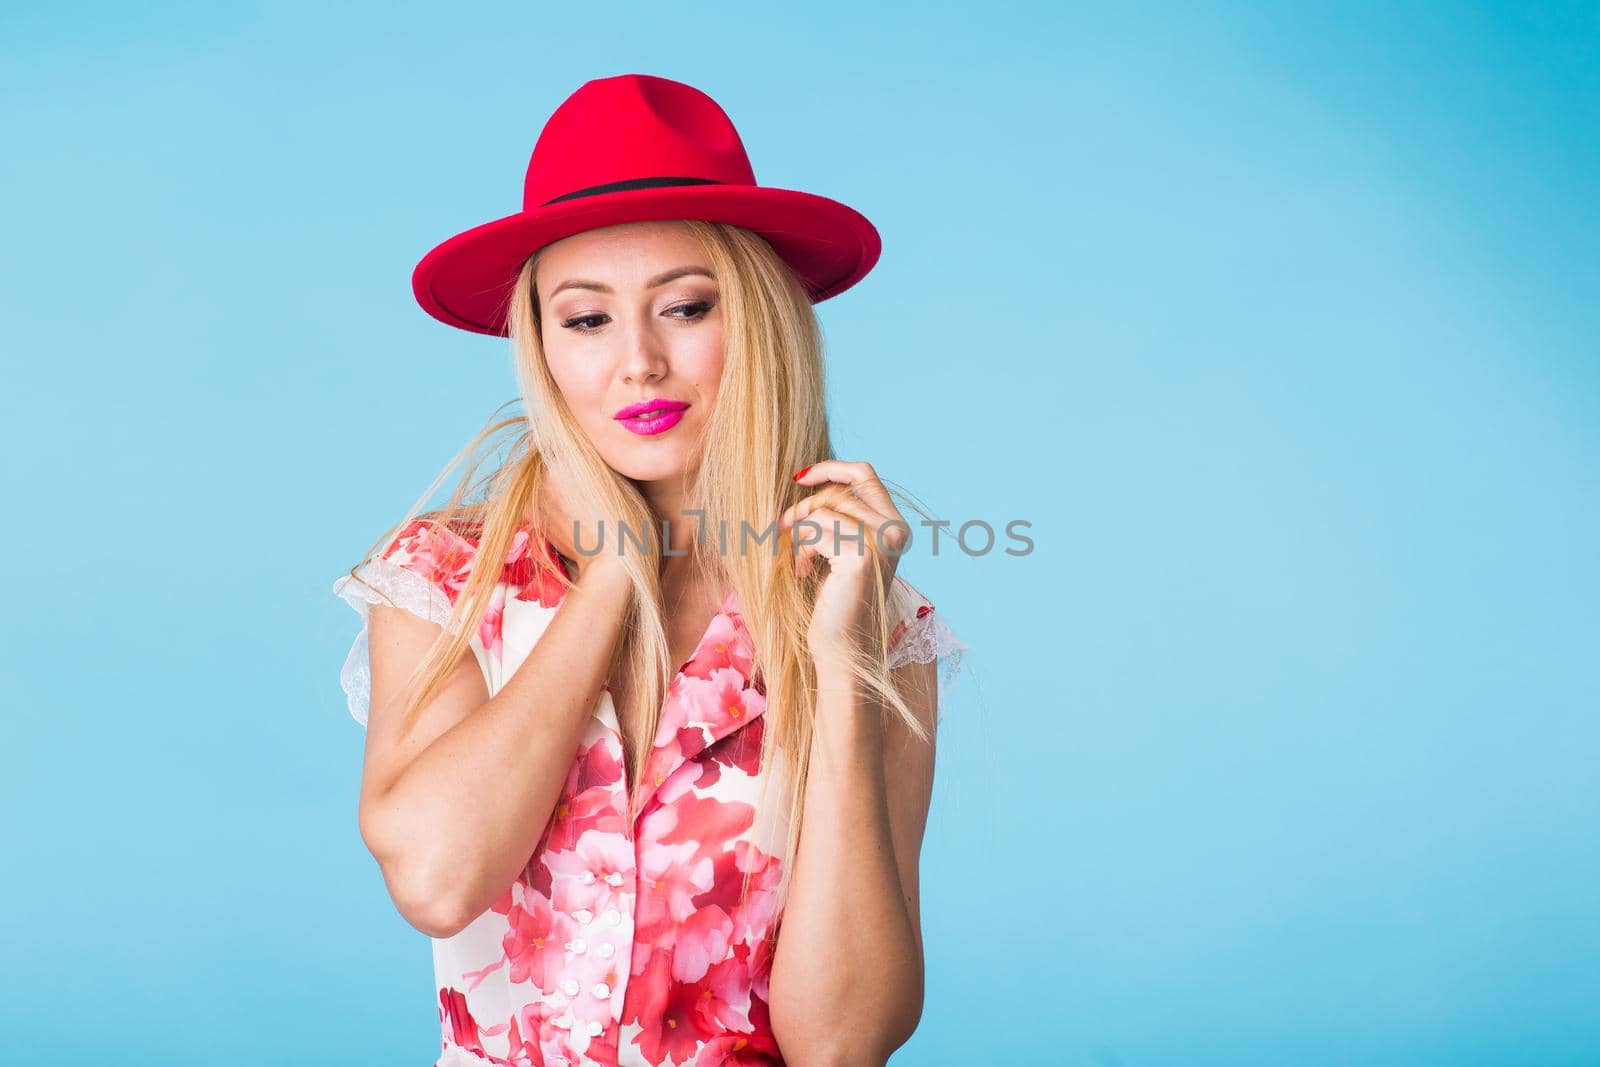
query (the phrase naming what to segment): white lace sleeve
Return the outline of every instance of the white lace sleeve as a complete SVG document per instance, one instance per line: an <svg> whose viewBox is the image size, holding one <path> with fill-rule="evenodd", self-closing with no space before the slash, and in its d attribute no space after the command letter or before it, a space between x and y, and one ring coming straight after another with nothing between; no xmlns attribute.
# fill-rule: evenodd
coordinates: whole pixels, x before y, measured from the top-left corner
<svg viewBox="0 0 1600 1067"><path fill-rule="evenodd" d="M937 662L939 704L935 721L942 721L947 705L947 696L959 676L963 656L969 649L948 626L943 617L928 600L902 579L896 578L904 627L890 650L888 662L891 668L917 663Z"/></svg>
<svg viewBox="0 0 1600 1067"><path fill-rule="evenodd" d="M340 680L352 717L364 727L367 722L370 703L371 681L368 638L370 606L374 603L400 607L425 620L445 625L450 615L451 606L443 590L420 575L382 556L370 559L352 575L343 575L333 583L332 593L349 604L361 616L361 626L341 669Z"/></svg>

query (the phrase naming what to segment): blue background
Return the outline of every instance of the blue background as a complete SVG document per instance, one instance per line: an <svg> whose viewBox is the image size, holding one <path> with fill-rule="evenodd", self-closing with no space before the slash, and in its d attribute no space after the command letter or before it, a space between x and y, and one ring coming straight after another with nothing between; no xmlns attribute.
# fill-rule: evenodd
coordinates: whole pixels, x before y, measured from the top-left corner
<svg viewBox="0 0 1600 1067"><path fill-rule="evenodd" d="M412 303L410 268L439 239L517 208L523 167L543 119L585 79L636 70L686 80L717 97L740 128L760 181L843 198L881 227L884 259L859 288L823 305L838 448L912 490L941 518L1033 522L1031 556L917 551L902 565L974 649L945 723L923 874L930 973L924 1023L894 1064L1568 1064L1600 1062L1597 596L1600 591L1600 7L1589 5L1145 5L1123 12L987 4L875 5L7 5L0 15L0 195L7 204L0 287L5 475L5 867L0 1019L10 1062L155 1064L428 1063L439 1039L428 942L396 914L355 826L362 739L336 683L356 618L327 588L515 389L504 343L443 328Z"/></svg>

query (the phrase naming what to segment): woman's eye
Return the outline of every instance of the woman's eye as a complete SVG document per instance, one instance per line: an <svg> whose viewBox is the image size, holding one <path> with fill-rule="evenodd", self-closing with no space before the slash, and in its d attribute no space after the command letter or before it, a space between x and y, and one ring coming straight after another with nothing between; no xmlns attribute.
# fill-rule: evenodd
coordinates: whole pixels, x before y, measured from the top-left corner
<svg viewBox="0 0 1600 1067"><path fill-rule="evenodd" d="M689 321L702 317L709 312L712 306L709 301L700 300L678 305L668 309L666 314ZM693 312L689 315L679 315L675 313L684 311Z"/></svg>
<svg viewBox="0 0 1600 1067"><path fill-rule="evenodd" d="M663 312L664 316L678 318L682 321L695 321L707 314L713 305L710 301L700 300L676 305ZM561 327L580 333L595 333L609 317L600 312L570 317L561 321Z"/></svg>
<svg viewBox="0 0 1600 1067"><path fill-rule="evenodd" d="M599 326L579 326L583 324L604 319L604 315L596 313L587 315L575 316L561 322L562 327L582 333L594 332Z"/></svg>

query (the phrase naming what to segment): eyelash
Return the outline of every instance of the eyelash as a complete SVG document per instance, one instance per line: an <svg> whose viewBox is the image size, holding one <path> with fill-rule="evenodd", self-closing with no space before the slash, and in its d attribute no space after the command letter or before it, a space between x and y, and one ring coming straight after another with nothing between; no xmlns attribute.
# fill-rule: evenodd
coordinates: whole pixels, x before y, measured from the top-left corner
<svg viewBox="0 0 1600 1067"><path fill-rule="evenodd" d="M689 308L701 309L696 315L688 317L682 316L675 316L686 322L692 322L704 317L713 306L710 301L700 300L677 305L667 309L667 313ZM590 334L598 332L599 326L583 328L578 327L574 324L607 317L600 313L571 317L561 323L562 327L581 334Z"/></svg>

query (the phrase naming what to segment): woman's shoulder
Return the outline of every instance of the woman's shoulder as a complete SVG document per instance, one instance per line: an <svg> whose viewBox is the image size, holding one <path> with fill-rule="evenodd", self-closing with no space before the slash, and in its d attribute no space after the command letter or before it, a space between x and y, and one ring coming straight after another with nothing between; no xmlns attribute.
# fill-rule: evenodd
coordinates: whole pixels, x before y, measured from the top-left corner
<svg viewBox="0 0 1600 1067"><path fill-rule="evenodd" d="M924 618L935 610L932 601L904 576L896 575L893 581L887 606L890 618L894 620L890 636L890 647L896 645L905 632L919 619Z"/></svg>
<svg viewBox="0 0 1600 1067"><path fill-rule="evenodd" d="M471 517L425 514L407 521L391 536L377 558L423 577L444 593L452 605L466 587L479 560L483 529L482 521ZM556 572L563 567L553 543L538 534L531 524L526 522L515 528L500 565L499 581L518 590L520 599L536 599L550 607L559 602L565 588Z"/></svg>
<svg viewBox="0 0 1600 1067"><path fill-rule="evenodd" d="M331 592L359 613L361 624L339 675L354 719L365 725L370 697L370 679L368 631L372 606L394 607L446 628L455 626L454 613L479 558L481 525L474 521L431 513L404 520L384 533L377 545L358 565L334 579ZM475 649L499 649L505 620L517 618L519 627L534 626L545 613L525 610L533 603L550 609L560 604L567 588L553 569L562 565L553 545L526 524L513 532L497 582L474 632Z"/></svg>
<svg viewBox="0 0 1600 1067"><path fill-rule="evenodd" d="M953 680L961 658L968 648L950 628L932 600L906 578L897 574L894 580L888 606L892 623L889 642L891 667L935 661L941 663L941 673Z"/></svg>

